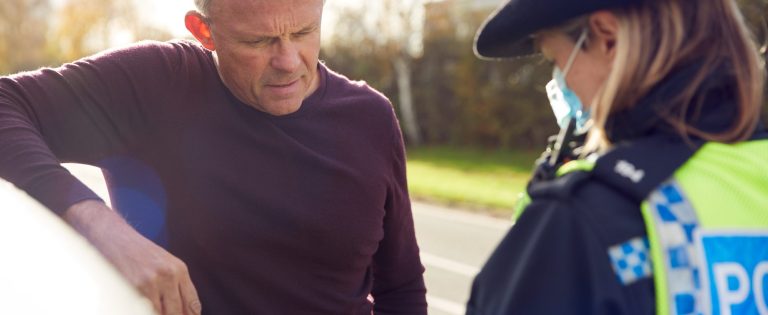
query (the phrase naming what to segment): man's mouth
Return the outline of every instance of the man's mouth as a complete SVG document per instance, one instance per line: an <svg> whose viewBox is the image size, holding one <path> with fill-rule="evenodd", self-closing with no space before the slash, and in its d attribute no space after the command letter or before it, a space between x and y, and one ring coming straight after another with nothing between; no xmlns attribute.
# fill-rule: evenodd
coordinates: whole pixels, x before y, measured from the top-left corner
<svg viewBox="0 0 768 315"><path fill-rule="evenodd" d="M300 85L300 79L296 79L288 82L279 82L266 84L265 87L271 92L275 94L282 95L289 95L295 93L298 89Z"/></svg>

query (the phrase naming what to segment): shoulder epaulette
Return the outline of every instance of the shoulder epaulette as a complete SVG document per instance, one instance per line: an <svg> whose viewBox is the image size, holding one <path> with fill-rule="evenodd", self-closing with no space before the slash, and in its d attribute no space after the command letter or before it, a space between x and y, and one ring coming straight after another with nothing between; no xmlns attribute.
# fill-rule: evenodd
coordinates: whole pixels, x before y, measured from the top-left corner
<svg viewBox="0 0 768 315"><path fill-rule="evenodd" d="M592 175L590 171L575 169L552 180L533 182L529 185L527 190L530 196L534 199L537 197L566 197L571 195L575 189L579 187L584 182L588 180Z"/></svg>
<svg viewBox="0 0 768 315"><path fill-rule="evenodd" d="M646 198L651 191L674 174L677 169L681 166L700 148L703 142L682 142L678 139L663 137L650 137L637 140L627 144L618 144L598 159L592 172L593 176L597 179L625 194L631 199L639 203Z"/></svg>
<svg viewBox="0 0 768 315"><path fill-rule="evenodd" d="M597 180L623 194L635 202L639 204L660 184L666 180L700 148L703 142L694 142L688 143L675 139L663 137L649 137L628 143L618 144L595 160L578 160L567 163L557 170L557 177L550 180L532 181L527 188L529 200L539 198L568 198L573 196L575 189L583 186L587 181Z"/></svg>

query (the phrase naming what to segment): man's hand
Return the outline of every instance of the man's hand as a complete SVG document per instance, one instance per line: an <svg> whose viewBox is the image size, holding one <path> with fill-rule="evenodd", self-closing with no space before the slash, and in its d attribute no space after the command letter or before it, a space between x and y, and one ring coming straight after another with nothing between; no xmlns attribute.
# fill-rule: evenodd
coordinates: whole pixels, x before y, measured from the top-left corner
<svg viewBox="0 0 768 315"><path fill-rule="evenodd" d="M196 290L191 281L186 265L180 260L152 242L142 236L136 231L117 213L100 201L88 200L75 204L64 213L63 218L94 245L119 271L132 284L146 297L151 300L157 312L164 315L189 314L200 314L201 306Z"/></svg>

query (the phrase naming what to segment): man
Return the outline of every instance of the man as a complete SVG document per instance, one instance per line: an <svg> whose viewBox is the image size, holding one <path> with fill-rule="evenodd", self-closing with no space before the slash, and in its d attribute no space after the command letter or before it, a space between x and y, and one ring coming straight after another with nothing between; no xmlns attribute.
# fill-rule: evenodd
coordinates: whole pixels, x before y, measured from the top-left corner
<svg viewBox="0 0 768 315"><path fill-rule="evenodd" d="M97 247L153 304L158 312L169 314L309 314L426 314L425 291L405 180L403 142L389 100L362 83L351 82L318 63L323 0L197 0L198 12L188 12L185 24L201 45L188 42L146 43L100 54L59 68L15 75L0 80L0 175L19 186L59 214ZM96 165L105 169L117 209L130 214L138 205L165 211L168 251L147 240L60 166L62 160Z"/></svg>

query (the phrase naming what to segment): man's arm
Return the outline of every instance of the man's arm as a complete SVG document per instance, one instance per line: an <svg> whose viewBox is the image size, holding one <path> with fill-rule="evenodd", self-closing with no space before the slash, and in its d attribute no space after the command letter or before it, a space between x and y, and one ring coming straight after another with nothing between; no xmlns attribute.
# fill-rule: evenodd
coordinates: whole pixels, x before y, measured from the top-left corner
<svg viewBox="0 0 768 315"><path fill-rule="evenodd" d="M158 312L164 314L201 314L201 305L185 264L180 260L138 233L117 213L108 207L102 202L94 200L87 200L74 205L64 212L63 219L84 236L122 273L124 277L142 293L145 297L149 298Z"/></svg>
<svg viewBox="0 0 768 315"><path fill-rule="evenodd" d="M389 314L427 314L426 291L423 276L424 268L421 263L419 255L419 250L416 240L413 220L407 186L405 163L405 155L402 137L396 118L392 112L393 130L393 143L392 148L393 156L391 181L388 185L388 194L385 207L386 211L384 222L384 236L374 257L373 269L374 273L374 282L372 295L374 299L374 313L378 315Z"/></svg>
<svg viewBox="0 0 768 315"><path fill-rule="evenodd" d="M171 87L172 73L177 71L173 56L174 48L168 44L146 44L103 53L52 69L43 69L0 78L0 176L17 185L59 215L75 202L98 198L60 166L59 162L74 162L96 165L108 158L127 153L150 138L158 111L162 109Z"/></svg>
<svg viewBox="0 0 768 315"><path fill-rule="evenodd" d="M152 129L153 111L160 107L165 99L164 93L170 89L172 75L179 75L174 58L180 47L155 43L105 53L54 69L47 69L0 78L0 176L10 181L60 215L81 233L116 266L123 275L154 303L158 311L165 314L199 313L199 303L184 265L179 260L142 237L115 212L99 201L97 196L59 165L60 161L71 161L93 164L112 155L127 151L133 145L142 141Z"/></svg>

